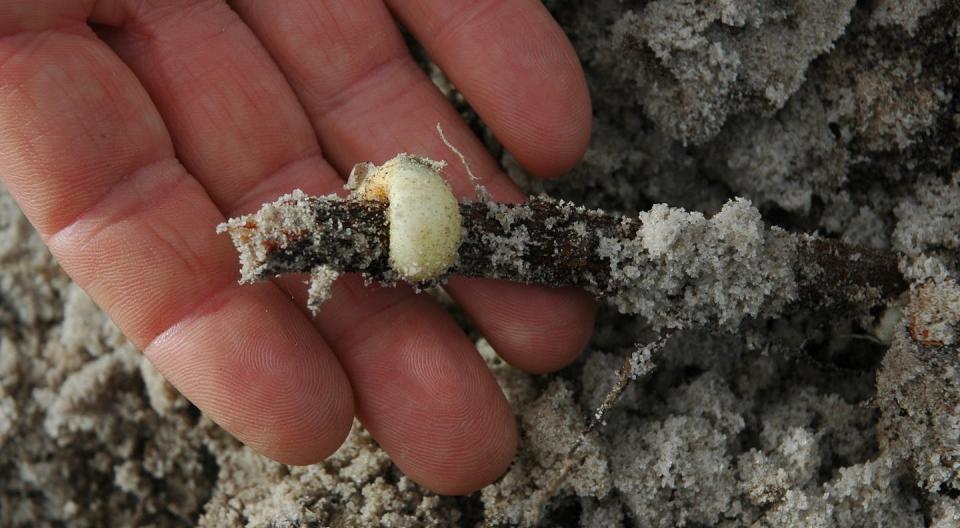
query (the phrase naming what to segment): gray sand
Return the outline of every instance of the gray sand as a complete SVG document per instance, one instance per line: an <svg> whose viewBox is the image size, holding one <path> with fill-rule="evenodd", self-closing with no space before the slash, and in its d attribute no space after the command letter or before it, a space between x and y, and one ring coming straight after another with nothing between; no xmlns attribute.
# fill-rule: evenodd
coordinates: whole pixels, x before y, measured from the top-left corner
<svg viewBox="0 0 960 528"><path fill-rule="evenodd" d="M901 252L901 267L913 283L911 291L872 313L817 312L794 302L773 318L747 318L750 304L736 306L736 291L711 292L712 300L737 307L721 314L733 329L687 328L671 338L652 372L636 381L583 446L583 458L551 497L542 497L586 422L613 383L622 360L655 335L646 318L620 315L610 305L601 310L594 339L578 363L554 375L530 376L506 366L482 339L477 344L508 396L523 435L516 462L501 480L470 497L438 497L404 478L359 424L341 449L323 464L292 468L267 460L233 440L174 391L57 265L8 196L0 189L0 526L76 525L231 526L454 526L534 524L570 526L960 527L960 288L957 284L960 212L960 4L941 0L855 2L755 0L546 0L581 54L594 98L595 136L582 164L561 182L545 184L529 178L487 133L486 140L511 175L527 189L633 217L660 202L704 215L675 217L676 222L714 218L728 200L740 195L754 204L735 225L765 224ZM478 130L484 130L456 92L427 64L440 86ZM776 267L753 264L747 269L726 271L776 282ZM722 214L710 225L727 225ZM546 500L545 517L535 506Z"/></svg>

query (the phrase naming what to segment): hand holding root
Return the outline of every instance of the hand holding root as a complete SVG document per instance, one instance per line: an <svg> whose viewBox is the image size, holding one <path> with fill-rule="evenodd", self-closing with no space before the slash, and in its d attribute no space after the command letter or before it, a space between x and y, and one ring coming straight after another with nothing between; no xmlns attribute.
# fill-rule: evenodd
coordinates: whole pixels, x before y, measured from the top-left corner
<svg viewBox="0 0 960 528"><path fill-rule="evenodd" d="M297 190L263 206L258 212L222 223L217 232L229 232L241 256L242 282L261 280L285 273L311 272L310 308L315 311L329 295L329 286L340 272L359 272L368 280L391 286L401 280L421 288L441 283L449 275L479 276L554 286L577 286L614 303L624 313L638 313L660 330L707 324L733 328L746 316L775 316L797 299L809 306L844 305L869 306L905 289L895 255L764 226L759 211L743 198L732 199L712 218L660 204L634 218L620 217L544 197L534 197L524 204L498 204L478 192L479 201L457 203L442 176L443 163L404 153L378 167L368 163L356 165L347 186L349 196L310 197Z"/></svg>

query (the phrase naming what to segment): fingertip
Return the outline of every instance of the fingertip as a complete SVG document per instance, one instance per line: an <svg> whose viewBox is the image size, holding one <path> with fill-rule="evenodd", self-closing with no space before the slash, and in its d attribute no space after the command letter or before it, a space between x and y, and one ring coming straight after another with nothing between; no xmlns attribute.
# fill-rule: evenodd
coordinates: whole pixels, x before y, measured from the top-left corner
<svg viewBox="0 0 960 528"><path fill-rule="evenodd" d="M396 464L412 480L441 494L460 494L474 491L498 478L508 467L516 451L517 433L513 414L499 386L473 345L449 316L431 300L422 296L410 296L376 311L376 318L359 321L331 340L354 383L358 414L361 421Z"/></svg>
<svg viewBox="0 0 960 528"><path fill-rule="evenodd" d="M590 114L590 104L586 102L586 112L571 108L570 115L559 116L545 112L536 116L530 116L529 126L519 127L514 133L515 137L512 142L518 146L510 151L521 165L531 173L542 178L554 179L560 177L580 162L588 146L591 129L591 119L581 117Z"/></svg>
<svg viewBox="0 0 960 528"><path fill-rule="evenodd" d="M553 60L550 72L539 76L530 75L528 95L521 96L523 104L518 104L512 119L503 119L501 129L496 131L499 137L524 168L538 176L548 178L559 177L578 163L582 158L588 146L592 130L592 106L583 72L574 51L562 35L562 42L557 43L559 57Z"/></svg>
<svg viewBox="0 0 960 528"><path fill-rule="evenodd" d="M392 420L408 419L407 426L395 422L386 427L395 429L408 428L405 433L390 435L381 428L378 435L400 469L415 482L443 495L459 495L473 492L495 481L507 470L516 452L518 437L514 416L501 391L471 344L464 338L450 345L473 357L470 364L461 364L457 372L426 357L422 358L420 375L409 376L424 394L431 394L429 401L421 401L418 412L402 411ZM388 436L403 437L403 444L391 442ZM411 429L410 424L420 424Z"/></svg>
<svg viewBox="0 0 960 528"><path fill-rule="evenodd" d="M536 285L519 285L491 279L451 279L451 294L474 318L477 325L490 344L505 361L524 371L537 374L555 371L572 363L582 352L592 336L596 305L592 296L576 288L554 288Z"/></svg>
<svg viewBox="0 0 960 528"><path fill-rule="evenodd" d="M518 444L518 434L514 417L507 406L496 405L483 408L476 418L465 424L460 436L464 441L437 450L433 458L421 457L418 466L405 471L416 482L442 495L465 495L476 491L494 482L506 472L515 457Z"/></svg>
<svg viewBox="0 0 960 528"><path fill-rule="evenodd" d="M338 450L351 431L354 415L352 399L349 391L331 391L323 405L319 405L315 402L306 402L308 411L300 416L294 415L292 420L280 421L273 428L272 432L247 444L256 451L280 463L296 466L310 465L321 462ZM310 409L321 409L311 414ZM272 421L265 418L265 424Z"/></svg>
<svg viewBox="0 0 960 528"><path fill-rule="evenodd" d="M538 176L557 177L577 163L585 151L591 132L592 112L588 88L580 62L572 45L561 28L541 2L517 2L461 0L389 0L391 9L427 49L505 146L523 166Z"/></svg>
<svg viewBox="0 0 960 528"><path fill-rule="evenodd" d="M246 410L250 415L251 424L237 424L235 435L256 451L276 461L290 465L307 465L323 461L337 450L346 439L351 429L354 416L354 403L350 386L342 372L331 375L332 365L323 365L317 368L301 364L289 363L274 375L278 384L255 398L256 403L262 403L262 409L248 404ZM325 351L313 351L332 355L324 345ZM244 412L236 408L233 413ZM243 404L233 403L237 407ZM339 371L339 364L334 367Z"/></svg>
<svg viewBox="0 0 960 528"><path fill-rule="evenodd" d="M354 413L353 395L348 380L336 359L310 323L271 284L231 288L195 308L189 315L154 339L143 351L166 379L215 422L257 452L280 462L293 465L311 464L324 459L340 447L351 427Z"/></svg>

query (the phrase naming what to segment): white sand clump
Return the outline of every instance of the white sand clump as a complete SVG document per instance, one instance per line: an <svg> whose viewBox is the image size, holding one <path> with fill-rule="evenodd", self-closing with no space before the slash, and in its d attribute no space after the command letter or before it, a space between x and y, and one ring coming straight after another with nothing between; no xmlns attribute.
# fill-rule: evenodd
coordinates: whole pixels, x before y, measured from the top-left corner
<svg viewBox="0 0 960 528"><path fill-rule="evenodd" d="M815 476L820 456L816 451L819 443L810 429L800 427L795 427L790 429L781 443L770 453L754 448L738 458L737 470L741 479L740 487L752 503L759 506L782 500L788 491L812 480Z"/></svg>
<svg viewBox="0 0 960 528"><path fill-rule="evenodd" d="M483 489L482 496L487 523L532 526L542 518L542 508L554 497L543 497L545 490L553 491L559 495L573 494L579 497L603 498L610 492L612 484L610 470L604 447L596 434L588 434L577 452L577 466L563 478L560 489L550 490L566 462L571 449L577 444L587 419L577 406L569 386L557 379L549 385L537 399L523 406L520 412L520 420L525 433L516 459L506 474L495 483Z"/></svg>
<svg viewBox="0 0 960 528"><path fill-rule="evenodd" d="M14 426L18 419L17 405L11 396L5 395L0 400L0 447L2 447L12 435L14 431Z"/></svg>
<svg viewBox="0 0 960 528"><path fill-rule="evenodd" d="M490 256L491 262L496 266L513 266L522 274L530 273L529 264L521 258L529 245L538 241L532 240L525 226L520 223L531 218L531 211L526 208L514 208L491 202L489 202L489 209L492 216L503 228L503 234L493 233L486 233L482 235L484 242L490 247L494 248L494 252ZM547 224L547 228L552 228L553 224ZM549 223L554 219L548 219Z"/></svg>
<svg viewBox="0 0 960 528"><path fill-rule="evenodd" d="M638 313L657 327L679 328L689 325L713 324L734 328L745 318L777 313L796 298L795 274L793 268L795 245L777 229L766 229L758 211L745 199L736 199L727 203L720 212L708 220L699 212L690 212L660 204L640 214L642 226L633 239L625 243L601 240L599 255L610 260L615 274L611 282L624 286L611 300L623 313Z"/></svg>
<svg viewBox="0 0 960 528"><path fill-rule="evenodd" d="M616 496L611 496L604 500L599 500L588 498L581 498L580 503L582 510L579 526L583 528L605 528L625 525L625 516L624 507L621 501Z"/></svg>
<svg viewBox="0 0 960 528"><path fill-rule="evenodd" d="M878 403L882 412L880 423L881 439L886 449L907 460L912 467L921 486L932 493L960 494L960 287L954 279L943 282L929 282L913 290L904 317L878 375L877 385Z"/></svg>
<svg viewBox="0 0 960 528"><path fill-rule="evenodd" d="M903 202L896 208L895 213L899 221L893 234L893 247L912 256L938 249L953 251L960 249L960 172L956 172L949 180L941 182L934 180L927 180L917 186L915 197Z"/></svg>
<svg viewBox="0 0 960 528"><path fill-rule="evenodd" d="M779 2L770 0L696 2L688 0L658 0L643 4L637 11L627 10L609 28L609 37L597 47L595 60L602 65L611 65L616 76L631 84L637 103L658 126L674 139L701 144L719 132L730 114L747 109L767 113L782 107L804 80L806 69L817 56L829 50L849 22L854 1Z"/></svg>
<svg viewBox="0 0 960 528"><path fill-rule="evenodd" d="M637 524L648 526L672 526L688 523L714 525L724 516L733 515L739 510L734 468L728 452L745 425L738 408L739 403L723 384L711 376L706 376L671 393L668 405L669 409L662 418L610 421L608 437L610 441L610 462L616 488Z"/></svg>
<svg viewBox="0 0 960 528"><path fill-rule="evenodd" d="M930 528L953 528L960 525L960 503L955 498L947 496L936 496L933 501Z"/></svg>
<svg viewBox="0 0 960 528"><path fill-rule="evenodd" d="M829 127L830 116L815 91L810 88L801 88L778 114L778 119L760 119L749 115L731 121L711 148L711 156L718 171L736 192L748 196L759 204L774 203L788 211L805 214L809 213L817 197L834 193L840 188L846 176L845 165L848 154L837 142Z"/></svg>
<svg viewBox="0 0 960 528"><path fill-rule="evenodd" d="M461 516L454 499L440 497L412 483L392 466L389 458L376 444L360 424L356 422L347 440L336 453L322 463L309 466L290 467L269 460L247 448L226 444L213 448L219 453L217 462L221 470L217 486L198 524L205 527L235 526L387 526L400 528L441 527L455 525Z"/></svg>
<svg viewBox="0 0 960 528"><path fill-rule="evenodd" d="M786 493L783 501L768 510L754 525L759 528L773 528L787 526L818 528L853 528L867 526L922 526L924 522L918 503L906 494L897 479L900 474L896 462L888 457L882 456L875 460L840 469L839 476L822 487L810 491L799 488L792 489Z"/></svg>
<svg viewBox="0 0 960 528"><path fill-rule="evenodd" d="M911 36L916 33L920 19L930 14L942 6L943 0L913 0L906 2L899 0L877 0L874 7L871 23L879 26L894 25L900 26Z"/></svg>

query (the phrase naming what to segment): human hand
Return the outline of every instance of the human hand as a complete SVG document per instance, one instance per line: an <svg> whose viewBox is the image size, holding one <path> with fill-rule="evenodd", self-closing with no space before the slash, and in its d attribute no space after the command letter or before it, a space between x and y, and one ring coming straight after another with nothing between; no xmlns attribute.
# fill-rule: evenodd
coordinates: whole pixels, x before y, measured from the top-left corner
<svg viewBox="0 0 960 528"><path fill-rule="evenodd" d="M256 0L218 1L36 0L0 3L0 177L62 265L178 389L211 418L252 448L283 463L302 464L320 461L342 444L355 413L408 477L441 493L466 493L492 481L507 468L516 447L516 428L504 397L473 346L439 305L407 288L367 288L355 277L341 278L316 320L306 314L304 281L287 279L241 287L231 241L213 232L216 225L298 186L312 195L336 192L354 162L380 162L404 151L444 160L451 156L435 135L436 122L472 162L475 173L499 201L518 201L521 196L410 57L391 13L415 34L510 151L533 173L554 177L577 161L587 144L591 114L584 78L570 44L539 1L365 0L260 2ZM505 360L527 371L544 372L564 366L579 354L592 328L593 302L581 292L454 277L447 289ZM472 192L463 169L453 162L446 172L460 197Z"/></svg>

